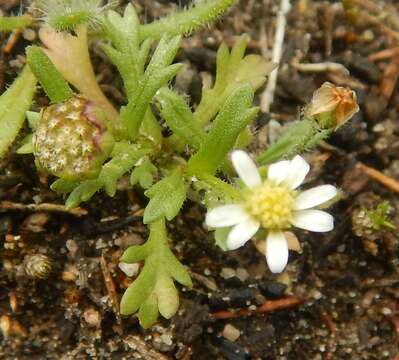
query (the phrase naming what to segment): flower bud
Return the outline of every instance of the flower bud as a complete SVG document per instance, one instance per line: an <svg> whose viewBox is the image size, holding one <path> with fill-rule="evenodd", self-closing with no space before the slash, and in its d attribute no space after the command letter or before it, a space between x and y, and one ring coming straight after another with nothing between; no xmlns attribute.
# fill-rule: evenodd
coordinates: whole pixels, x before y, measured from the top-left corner
<svg viewBox="0 0 399 360"><path fill-rule="evenodd" d="M305 109L305 115L306 117L315 119L323 128L333 128L337 129L351 118L359 111L359 108L355 92L347 88L337 86L326 81L319 89L314 92L313 97L309 105Z"/></svg>
<svg viewBox="0 0 399 360"><path fill-rule="evenodd" d="M96 176L101 169L101 165L108 157L113 147L114 141L110 130L107 126L105 113L85 97L78 95L62 103L52 105L42 110L38 123L37 130L33 138L34 154L38 167L51 174L69 181L75 181Z"/></svg>

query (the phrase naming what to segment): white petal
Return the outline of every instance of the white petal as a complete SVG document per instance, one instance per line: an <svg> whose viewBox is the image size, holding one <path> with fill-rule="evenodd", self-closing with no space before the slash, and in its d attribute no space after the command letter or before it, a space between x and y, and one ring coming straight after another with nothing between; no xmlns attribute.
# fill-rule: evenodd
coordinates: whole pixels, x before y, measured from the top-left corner
<svg viewBox="0 0 399 360"><path fill-rule="evenodd" d="M268 178L269 180L275 182L273 183L279 184L284 181L287 177L289 173L290 164L291 162L287 160L283 160L285 161L280 161L270 165L268 169Z"/></svg>
<svg viewBox="0 0 399 360"><path fill-rule="evenodd" d="M296 227L311 231L318 232L327 232L333 230L334 226L334 221L333 217L329 214L323 211L319 210L302 210L294 212L292 221L290 222Z"/></svg>
<svg viewBox="0 0 399 360"><path fill-rule="evenodd" d="M241 205L232 204L230 205L225 205L217 207L207 212L205 222L208 227L213 227L213 228L233 226L246 220L249 216L245 211Z"/></svg>
<svg viewBox="0 0 399 360"><path fill-rule="evenodd" d="M242 246L255 235L258 230L260 226L259 222L250 218L247 219L247 220L235 226L231 231L228 236L227 241L227 245L230 250L234 250Z"/></svg>
<svg viewBox="0 0 399 360"><path fill-rule="evenodd" d="M334 186L330 185L321 185L302 192L297 196L295 201L294 208L296 210L302 210L311 208L317 206L326 202L330 200L336 196L338 191Z"/></svg>
<svg viewBox="0 0 399 360"><path fill-rule="evenodd" d="M231 157L233 165L237 173L246 186L251 188L257 186L261 185L261 178L256 165L247 153L241 150L237 150L232 153Z"/></svg>
<svg viewBox="0 0 399 360"><path fill-rule="evenodd" d="M297 155L291 160L289 168L289 173L287 177L284 182L292 189L294 189L301 185L304 180L310 169L309 165L301 156Z"/></svg>
<svg viewBox="0 0 399 360"><path fill-rule="evenodd" d="M289 253L287 240L282 232L278 231L271 231L268 235L266 243L266 257L267 263L269 268L272 273L279 273L283 271L286 266L288 261L288 257Z"/></svg>

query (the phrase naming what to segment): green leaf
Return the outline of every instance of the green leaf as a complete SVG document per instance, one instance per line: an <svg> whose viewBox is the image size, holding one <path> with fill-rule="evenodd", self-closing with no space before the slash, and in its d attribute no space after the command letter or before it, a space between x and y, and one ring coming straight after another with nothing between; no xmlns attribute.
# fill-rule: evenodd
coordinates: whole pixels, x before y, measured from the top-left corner
<svg viewBox="0 0 399 360"><path fill-rule="evenodd" d="M244 130L247 125L258 113L259 108L251 108L254 96L254 91L250 85L244 85L235 90L228 98L214 121L211 129L199 151L189 160L188 167L189 174L197 175L203 172L211 174L215 173L224 160L227 154L234 146L240 133Z"/></svg>
<svg viewBox="0 0 399 360"><path fill-rule="evenodd" d="M143 156L147 155L151 151L148 149L142 149L135 145L132 145L126 142L121 142L116 144L112 154L111 153L112 159L104 165L102 169L98 178L103 184L106 192L111 197L115 195L118 180L134 166L136 162L140 160Z"/></svg>
<svg viewBox="0 0 399 360"><path fill-rule="evenodd" d="M140 81L138 90L135 95L126 107L122 108L121 113L121 119L124 126L127 130L127 133L130 139L135 139L141 126L142 122L150 104L157 91L168 83L178 72L181 68L183 64L175 64L165 67L162 65L150 72L146 71Z"/></svg>
<svg viewBox="0 0 399 360"><path fill-rule="evenodd" d="M160 125L154 115L150 107L149 107L144 117L142 125L140 129L140 136L144 137L154 144L157 148L161 149L163 140L162 129Z"/></svg>
<svg viewBox="0 0 399 360"><path fill-rule="evenodd" d="M72 183L66 182L62 179L58 180L52 185L52 189L58 192L67 192L72 191L66 202L66 208L72 208L77 206L82 202L87 201L98 191L104 188L109 196L114 196L117 188L118 180L134 166L140 159L148 154L153 150L149 147L141 146L127 142L119 142L114 144L114 148L111 154L111 158L108 162L104 164L97 178L83 181L79 183Z"/></svg>
<svg viewBox="0 0 399 360"><path fill-rule="evenodd" d="M8 149L15 139L21 128L25 119L25 113L30 107L32 103L36 85L36 80L29 67L25 67L23 71L10 87L1 95L0 100L0 159L4 156Z"/></svg>
<svg viewBox="0 0 399 360"><path fill-rule="evenodd" d="M197 5L196 5L185 11L177 12L157 21L144 25L140 27L140 38L144 39L148 38L159 39L166 33L169 33L173 35L185 35L190 33L202 26L206 25L220 17L232 4L235 0L206 0Z"/></svg>
<svg viewBox="0 0 399 360"><path fill-rule="evenodd" d="M186 144L192 145L195 149L199 149L205 138L205 134L200 125L196 122L190 109L184 98L180 95L167 88L162 88L157 93L156 97L158 109L159 109L162 116L171 130Z"/></svg>
<svg viewBox="0 0 399 360"><path fill-rule="evenodd" d="M91 180L86 180L80 183L71 193L67 199L65 205L67 209L71 209L77 207L80 203L88 200L98 191L103 187L103 183L97 179L93 179Z"/></svg>
<svg viewBox="0 0 399 360"><path fill-rule="evenodd" d="M37 128L37 124L39 120L40 116L40 113L31 111L27 111L26 113L26 117L28 121L29 126L34 132Z"/></svg>
<svg viewBox="0 0 399 360"><path fill-rule="evenodd" d="M153 184L154 178L158 171L156 167L152 164L150 160L144 160L144 162L136 167L131 173L130 182L131 185L136 185L138 182L142 188L146 189L150 188Z"/></svg>
<svg viewBox="0 0 399 360"><path fill-rule="evenodd" d="M35 76L50 99L54 103L62 102L69 99L73 96L73 92L65 80L53 64L49 58L39 46L29 46L26 50L28 64Z"/></svg>
<svg viewBox="0 0 399 360"><path fill-rule="evenodd" d="M161 142L162 137L160 127L156 128L149 112L149 106L156 92L173 78L181 68L181 64L171 65L181 44L181 36L163 35L149 62L148 57L152 41L148 38L140 45L139 34L140 30L138 18L132 6L128 4L123 17L111 10L105 20L104 26L113 46L105 44L102 47L106 54L117 67L123 79L129 103L121 109L121 117L123 128L120 135L126 139L134 140L137 136L144 121L146 126L151 125L151 130L158 130L157 143Z"/></svg>
<svg viewBox="0 0 399 360"><path fill-rule="evenodd" d="M156 293L151 293L140 307L138 315L140 323L143 328L148 328L152 326L157 320L158 316L158 301Z"/></svg>
<svg viewBox="0 0 399 360"><path fill-rule="evenodd" d="M163 179L154 185L148 190L144 194L151 199L150 200L145 210L143 221L146 224L152 223L160 218L164 217L170 221L177 215L183 204L186 198L186 193L187 187L180 173L177 171L171 175Z"/></svg>
<svg viewBox="0 0 399 360"><path fill-rule="evenodd" d="M33 134L28 134L30 135L24 136L26 137L22 140L21 145L17 150L16 153L19 154L29 154L33 153L34 147L33 149L32 137L33 139Z"/></svg>
<svg viewBox="0 0 399 360"><path fill-rule="evenodd" d="M263 85L266 80L266 76L272 71L275 66L267 61L262 57L258 55L249 55L244 57L248 39L244 34L236 44L230 53L227 46L223 43L219 48L217 56L217 63L216 80L213 88L204 90L201 101L194 114L196 120L202 125L206 125L210 120L214 118L222 105L233 92L244 84L250 84L255 91Z"/></svg>
<svg viewBox="0 0 399 360"><path fill-rule="evenodd" d="M126 250L122 258L123 262L136 262L141 260L145 261L142 271L136 279L129 287L124 294L121 300L120 312L124 315L134 314L137 310L141 326L148 328L156 322L158 315L158 311L164 317L168 319L172 317L177 311L179 306L179 300L178 293L174 284L174 280L179 282L184 286L191 288L192 284L191 280L185 268L176 258L169 248L164 218L162 218L150 224L150 236L146 244L132 247Z"/></svg>
<svg viewBox="0 0 399 360"><path fill-rule="evenodd" d="M79 182L72 181L63 179L57 179L56 181L52 183L50 188L54 191L61 194L66 193L72 192L79 184Z"/></svg>
<svg viewBox="0 0 399 360"><path fill-rule="evenodd" d="M140 65L143 61L142 57L144 56L146 60L148 54L149 48L150 43L146 42L143 46L144 53L140 54L139 31L139 21L133 6L130 3L126 8L123 17L114 11L109 11L105 18L103 26L114 47L106 44L102 45L103 50L111 60L117 67L124 81L127 94L129 99L133 96L141 72Z"/></svg>

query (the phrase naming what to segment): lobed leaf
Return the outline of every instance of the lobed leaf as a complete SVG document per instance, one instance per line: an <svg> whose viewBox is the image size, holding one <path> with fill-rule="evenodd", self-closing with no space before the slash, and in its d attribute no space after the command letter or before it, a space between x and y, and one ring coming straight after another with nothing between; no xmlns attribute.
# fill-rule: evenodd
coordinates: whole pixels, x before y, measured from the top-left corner
<svg viewBox="0 0 399 360"><path fill-rule="evenodd" d="M230 52L225 44L221 45L218 51L217 60L216 79L213 88L203 91L202 98L194 114L195 119L202 125L206 125L209 121L213 119L227 98L238 88L245 84L250 84L254 92L263 85L266 80L266 76L272 71L275 66L267 61L262 57L258 55L252 55L244 56L248 40L247 35L243 35Z"/></svg>
<svg viewBox="0 0 399 360"><path fill-rule="evenodd" d="M186 144L191 145L195 149L199 149L205 138L205 133L199 124L195 121L192 113L188 105L183 97L175 92L167 88L162 88L157 93L156 97L158 109L166 123L173 132L175 134Z"/></svg>
<svg viewBox="0 0 399 360"><path fill-rule="evenodd" d="M171 220L177 215L183 204L186 198L187 187L180 173L177 171L171 175L163 179L154 185L148 190L144 194L151 199L150 200L145 210L143 220L144 224L149 224L161 218L165 217L166 219Z"/></svg>
<svg viewBox="0 0 399 360"><path fill-rule="evenodd" d="M82 202L89 200L96 192L104 188L109 196L114 196L117 188L118 180L134 166L140 159L148 154L151 150L151 148L137 145L133 145L127 142L117 142L111 154L111 158L108 162L104 164L97 178L83 181L79 183L73 183L60 179L53 183L52 188L55 191L64 193L72 191L66 202L66 208L72 208L77 206Z"/></svg>
<svg viewBox="0 0 399 360"><path fill-rule="evenodd" d="M136 185L138 182L143 189L148 189L153 185L154 177L157 173L157 169L152 163L150 160L143 160L145 161L141 164L135 167L131 174L130 181L131 186L132 185Z"/></svg>
<svg viewBox="0 0 399 360"><path fill-rule="evenodd" d="M234 146L238 137L250 121L254 119L258 112L259 108L251 108L254 96L254 91L250 85L244 85L234 91L227 99L213 123L210 131L200 149L189 161L188 166L188 172L193 175L197 174L206 173L213 174L222 164L227 154Z"/></svg>
<svg viewBox="0 0 399 360"><path fill-rule="evenodd" d="M169 319L177 312L179 305L179 300L178 293L174 284L174 279L186 287L192 287L192 282L184 266L178 261L169 248L164 218L161 218L154 222L150 226L150 236L145 245L132 247L126 250L122 258L123 261L128 262L145 261L143 269L135 281L131 284L122 297L120 309L121 313L125 315L133 314L138 311L138 316L142 327L147 328L153 325L156 321L158 317L158 312L164 317Z"/></svg>

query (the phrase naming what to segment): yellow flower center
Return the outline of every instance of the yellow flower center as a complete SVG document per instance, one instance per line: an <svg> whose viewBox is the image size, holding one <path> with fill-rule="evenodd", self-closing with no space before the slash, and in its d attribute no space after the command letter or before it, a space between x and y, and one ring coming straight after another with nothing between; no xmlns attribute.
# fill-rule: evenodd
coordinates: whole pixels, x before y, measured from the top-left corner
<svg viewBox="0 0 399 360"><path fill-rule="evenodd" d="M259 221L264 229L284 229L289 227L292 214L295 197L296 192L284 185L276 185L266 180L262 185L251 191L244 204L246 211Z"/></svg>

